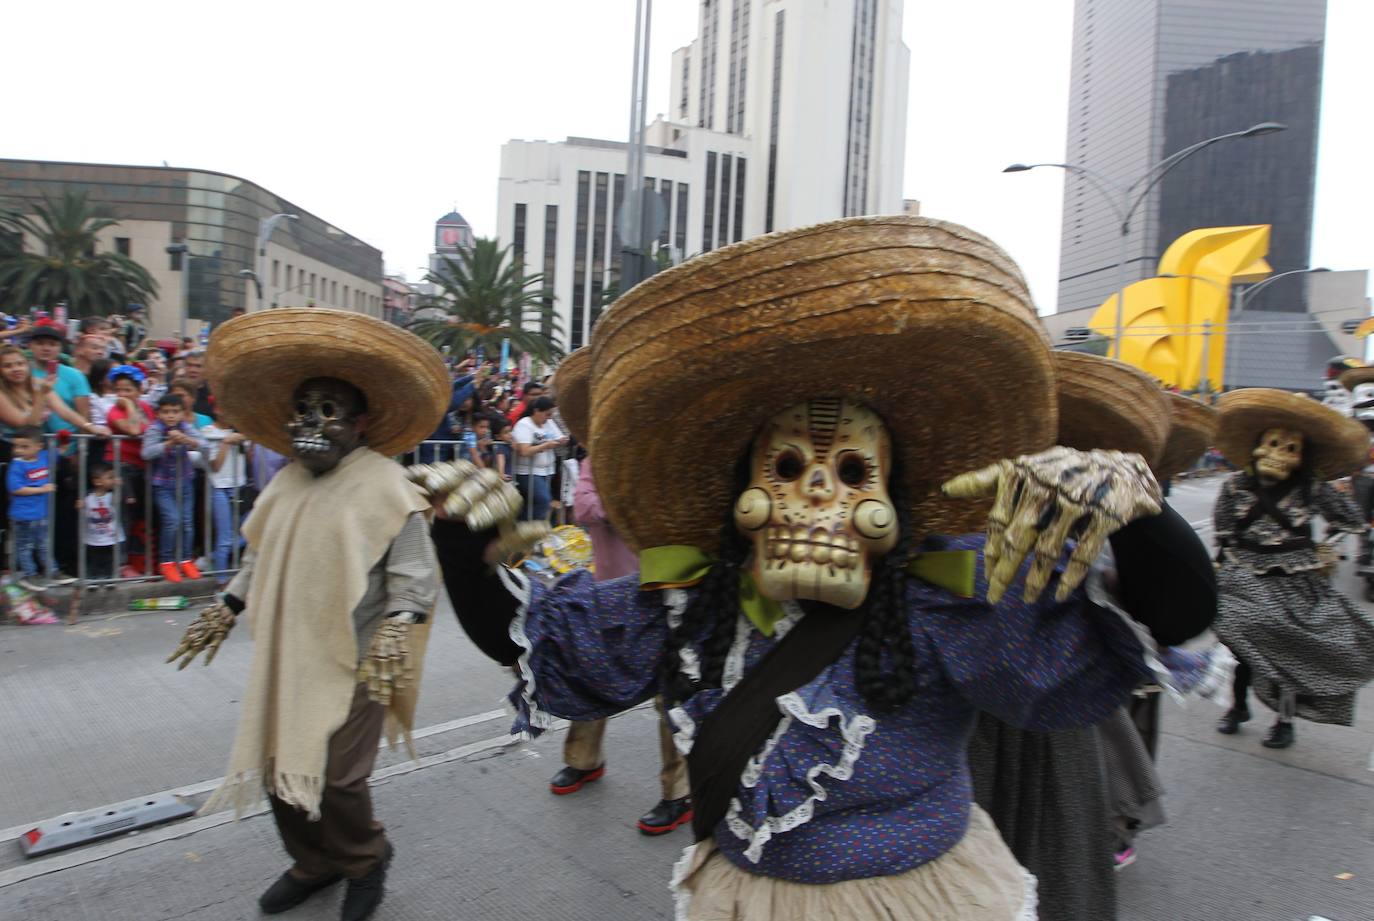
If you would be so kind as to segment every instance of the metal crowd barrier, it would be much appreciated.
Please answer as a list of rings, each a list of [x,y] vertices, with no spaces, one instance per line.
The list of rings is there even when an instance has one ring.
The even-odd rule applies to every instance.
[[[47,494],[47,523],[45,547],[48,571],[42,574],[50,579],[58,572],[57,537],[59,515],[72,517],[74,528],[64,528],[76,541],[75,555],[63,552],[62,557],[76,559],[76,585],[100,586],[162,579],[157,567],[161,556],[160,529],[149,462],[141,469],[144,572],[135,576],[122,575],[139,518],[125,501],[128,495],[127,473],[130,466],[123,460],[123,443],[130,441],[143,445],[138,435],[45,434],[45,453],[48,459],[50,483],[58,484],[57,490]],[[183,464],[177,463],[174,487],[175,508],[182,509],[188,491],[200,490],[196,500],[201,504],[202,516],[199,529],[193,528],[192,547],[184,547],[184,527],[175,530],[175,562],[196,559],[196,536],[200,537],[201,554],[210,565],[200,571],[205,576],[229,577],[238,571],[242,541],[237,537],[243,514],[243,489],[251,473],[243,444],[232,445],[223,464],[243,467],[245,484],[231,487],[229,529],[232,534],[228,569],[211,568],[218,534],[214,523],[214,488],[211,483],[210,457],[191,450],[192,474],[188,478]],[[111,464],[114,479],[111,504],[124,538],[113,545],[110,577],[91,578],[87,540],[87,503],[91,493],[90,468],[98,460]],[[6,492],[6,555],[10,572],[17,577],[16,544],[8,519],[8,502],[12,499]],[[8,473],[7,464],[0,466],[0,477]],[[210,451],[218,450],[218,443],[211,441]],[[68,488],[74,478],[75,489]]]

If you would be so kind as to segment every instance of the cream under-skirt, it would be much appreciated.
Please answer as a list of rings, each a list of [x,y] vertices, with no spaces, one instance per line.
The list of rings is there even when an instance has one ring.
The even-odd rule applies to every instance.
[[[896,918],[906,921],[1036,921],[1035,878],[1020,866],[1004,843],[987,814],[975,804],[966,837],[939,858],[904,873],[817,885],[782,880],[742,871],[719,853],[712,838],[700,841],[684,859],[673,879],[678,921],[889,921]]]

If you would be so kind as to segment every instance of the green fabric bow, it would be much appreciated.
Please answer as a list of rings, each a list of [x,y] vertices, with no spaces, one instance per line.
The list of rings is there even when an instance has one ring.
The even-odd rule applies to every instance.
[[[685,587],[701,581],[715,562],[698,548],[685,545],[667,545],[645,549],[639,553],[639,576],[641,588],[648,590]],[[917,555],[907,566],[908,574],[962,597],[972,597],[974,593],[977,557],[974,551],[934,551]],[[761,595],[749,571],[740,571],[739,602],[742,611],[765,636],[771,636],[776,624],[784,615],[781,603]]]

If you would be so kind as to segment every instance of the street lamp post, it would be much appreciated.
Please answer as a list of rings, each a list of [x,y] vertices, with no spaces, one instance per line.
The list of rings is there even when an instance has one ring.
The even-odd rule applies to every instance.
[[[261,280],[263,273],[263,263],[266,253],[266,245],[276,227],[284,220],[299,221],[299,215],[288,213],[277,213],[265,218],[261,219],[258,232],[254,274],[256,285],[258,309],[262,310],[263,290]]]
[[[1113,340],[1113,357],[1120,359],[1124,318],[1124,293],[1126,285],[1126,266],[1131,219],[1136,211],[1166,174],[1190,156],[1216,143],[1235,138],[1250,138],[1285,130],[1287,125],[1274,122],[1262,122],[1241,131],[1227,133],[1201,141],[1175,152],[1152,166],[1133,182],[1123,185],[1094,170],[1075,164],[1061,163],[1013,164],[1003,169],[1004,173],[1028,171],[1040,167],[1054,167],[1083,176],[1106,201],[1118,220],[1120,241],[1117,268],[1115,333]]]

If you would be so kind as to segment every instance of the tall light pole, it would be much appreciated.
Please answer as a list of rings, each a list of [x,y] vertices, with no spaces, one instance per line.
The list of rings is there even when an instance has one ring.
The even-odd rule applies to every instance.
[[[1234,302],[1234,312],[1239,313],[1243,308],[1244,298],[1256,293],[1261,289],[1278,280],[1287,277],[1302,274],[1323,273],[1331,271],[1328,267],[1312,267],[1287,271],[1270,276],[1252,285],[1246,286],[1237,286],[1235,290]]]
[[[1113,357],[1120,359],[1124,318],[1124,292],[1126,285],[1126,267],[1131,220],[1135,212],[1167,173],[1190,156],[1216,143],[1235,138],[1250,138],[1285,130],[1287,125],[1274,122],[1262,122],[1241,131],[1227,133],[1203,140],[1173,153],[1152,166],[1133,182],[1124,185],[1095,170],[1075,164],[1061,163],[1013,164],[1003,169],[1004,173],[1020,172],[1042,167],[1055,167],[1083,176],[1106,201],[1118,220],[1120,244],[1117,265],[1115,334],[1113,340]]]
[[[180,254],[180,263],[182,275],[182,292],[181,307],[179,313],[179,344],[185,340],[189,312],[190,272],[190,260],[191,254],[188,244],[185,241],[169,245],[164,249],[168,254]]]
[[[621,243],[622,251],[620,288],[622,294],[653,273],[645,243],[645,214],[644,165],[645,149],[644,124],[647,112],[648,72],[652,0],[637,0],[629,135],[627,148],[626,193],[622,204]]]
[[[266,245],[276,227],[284,220],[299,221],[299,215],[288,213],[277,213],[260,220],[255,261],[254,275],[256,283],[258,309],[262,310],[263,290],[261,279],[263,275],[263,264],[266,254]]]

